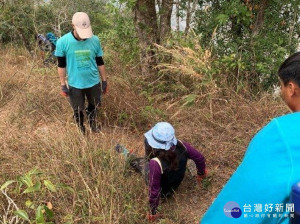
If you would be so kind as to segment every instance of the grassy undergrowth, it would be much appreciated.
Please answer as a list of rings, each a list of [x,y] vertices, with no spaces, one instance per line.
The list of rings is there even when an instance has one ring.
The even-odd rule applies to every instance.
[[[264,93],[254,100],[213,83],[205,88],[187,89],[196,79],[184,79],[166,74],[160,74],[156,77],[140,77],[134,69],[123,68],[116,57],[111,57],[108,69],[109,81],[109,93],[103,99],[103,105],[98,117],[102,125],[102,134],[82,136],[72,121],[72,113],[67,99],[59,96],[59,83],[55,66],[45,67],[39,57],[31,58],[23,49],[1,48],[0,70],[0,186],[9,180],[14,181],[0,192],[0,223],[22,223],[21,219],[17,222],[15,210],[24,210],[32,223],[38,223],[41,215],[49,222],[62,223],[110,223],[139,224],[146,223],[145,216],[147,209],[147,190],[142,176],[127,171],[124,157],[116,154],[113,148],[118,143],[124,144],[127,148],[132,149],[139,155],[143,155],[143,133],[157,121],[167,120],[175,126],[177,137],[189,142],[206,156],[210,175],[200,188],[192,177],[188,172],[175,197],[160,206],[166,217],[158,223],[197,223],[214,198],[238,165],[252,136],[273,117],[288,112],[282,100]],[[32,170],[38,170],[38,175],[30,175],[31,183],[21,179]],[[47,213],[45,206],[49,201],[52,205],[53,217]],[[24,192],[29,187],[33,187],[31,191]],[[180,73],[176,67],[176,74]]]

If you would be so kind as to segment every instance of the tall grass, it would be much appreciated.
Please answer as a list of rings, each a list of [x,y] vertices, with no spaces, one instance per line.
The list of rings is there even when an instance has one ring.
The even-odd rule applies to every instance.
[[[53,183],[64,183],[75,189],[73,193],[61,191],[49,193],[41,192],[34,196],[37,204],[48,201],[53,204],[57,223],[143,223],[143,217],[147,209],[146,201],[147,193],[142,177],[135,174],[131,175],[125,175],[125,158],[115,154],[114,145],[120,142],[139,151],[142,144],[133,144],[138,141],[136,137],[128,139],[126,135],[130,136],[127,129],[113,126],[118,122],[111,122],[106,117],[107,123],[113,124],[111,128],[105,127],[102,135],[94,135],[83,136],[77,129],[72,120],[72,114],[67,100],[59,95],[59,88],[55,66],[51,67],[44,67],[40,61],[31,59],[23,51],[16,55],[14,50],[8,49],[2,50],[1,67],[5,69],[0,78],[1,94],[1,165],[1,185],[6,180],[13,179],[33,168],[37,168],[47,175]],[[20,209],[26,209],[25,202],[30,195],[14,194],[12,186],[8,186],[8,193],[15,201]],[[4,207],[7,203],[2,196]],[[109,114],[113,111],[107,111],[108,116],[115,117]],[[34,211],[30,212],[33,217]]]
[[[16,180],[17,176],[23,175],[34,168],[39,169],[47,179],[58,186],[62,184],[71,188],[57,188],[56,192],[43,190],[30,194],[21,194],[14,191],[14,183],[8,187],[6,192],[20,209],[26,210],[31,218],[35,218],[35,210],[28,208],[25,204],[29,199],[37,205],[51,201],[56,223],[110,223],[139,224],[146,223],[145,216],[148,209],[147,198],[147,189],[142,176],[128,171],[125,158],[115,153],[114,147],[117,143],[121,143],[139,155],[143,155],[143,133],[157,121],[166,120],[174,124],[178,138],[189,142],[205,155],[211,175],[201,187],[197,186],[193,177],[188,173],[174,198],[161,205],[161,210],[166,216],[158,223],[198,223],[202,215],[237,166],[242,157],[249,140],[257,130],[271,118],[288,111],[280,99],[275,99],[268,95],[263,95],[259,101],[250,101],[235,93],[218,87],[216,92],[212,92],[214,85],[208,84],[209,88],[198,89],[197,83],[190,83],[194,87],[188,90],[186,81],[167,76],[142,78],[132,70],[126,73],[126,69],[114,61],[108,70],[110,87],[108,95],[103,97],[103,106],[99,113],[98,119],[102,126],[102,133],[82,135],[73,122],[71,109],[67,100],[59,95],[60,88],[55,64],[46,68],[39,58],[31,58],[23,49],[1,48],[0,65],[2,69],[0,76],[0,185],[9,180]],[[0,218],[9,205],[7,198],[0,192]],[[186,72],[184,77],[192,82],[196,73]],[[184,71],[194,71],[198,69],[183,63],[187,67]],[[176,72],[179,77],[183,71],[176,68]],[[203,80],[203,74],[199,71],[200,80]],[[196,56],[189,50],[184,50],[189,54]],[[208,62],[203,62],[208,70],[209,57]],[[173,67],[180,65],[174,62]],[[196,60],[193,66],[198,66]],[[176,51],[169,54],[175,55]]]

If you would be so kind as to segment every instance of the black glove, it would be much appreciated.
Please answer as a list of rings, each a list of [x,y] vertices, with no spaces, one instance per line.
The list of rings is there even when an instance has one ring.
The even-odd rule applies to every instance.
[[[67,86],[65,85],[61,85],[61,95],[67,97],[69,94],[69,90]]]
[[[102,93],[105,94],[107,93],[108,89],[107,81],[102,81]]]

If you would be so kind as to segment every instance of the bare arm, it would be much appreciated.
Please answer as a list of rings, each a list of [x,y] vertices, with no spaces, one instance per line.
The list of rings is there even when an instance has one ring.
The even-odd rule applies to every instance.
[[[102,81],[107,81],[107,79],[105,67],[104,65],[100,65],[102,66],[98,66],[98,68],[101,78]]]
[[[62,68],[58,67],[58,72],[61,85],[66,85],[66,68]]]

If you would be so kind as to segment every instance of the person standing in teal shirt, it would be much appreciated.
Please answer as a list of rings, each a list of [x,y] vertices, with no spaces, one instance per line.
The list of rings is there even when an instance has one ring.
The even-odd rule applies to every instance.
[[[58,59],[58,70],[61,86],[61,94],[64,96],[69,97],[72,108],[74,112],[74,118],[81,131],[85,134],[84,117],[84,109],[86,112],[89,123],[92,132],[99,132],[100,128],[96,123],[96,110],[101,104],[101,93],[107,93],[107,86],[106,73],[103,58],[103,53],[99,38],[97,36],[93,35],[89,17],[85,12],[76,12],[73,16],[72,21],[73,31],[66,34],[57,40],[55,55]],[[88,102],[87,108],[85,108],[85,97]],[[67,83],[66,80],[66,74],[67,76]]]
[[[294,208],[289,199],[292,185],[300,180],[300,51],[289,57],[279,68],[279,74],[282,98],[293,113],[275,118],[257,133],[251,141],[242,162],[209,208],[200,222],[202,224],[218,224],[222,223],[231,224],[288,224]]]

